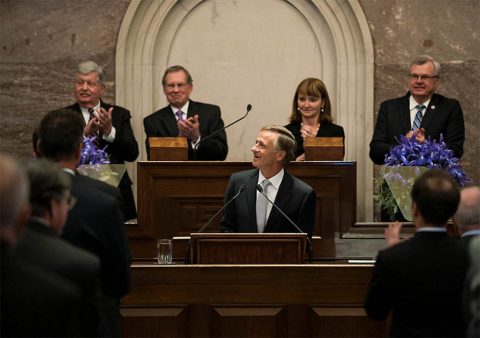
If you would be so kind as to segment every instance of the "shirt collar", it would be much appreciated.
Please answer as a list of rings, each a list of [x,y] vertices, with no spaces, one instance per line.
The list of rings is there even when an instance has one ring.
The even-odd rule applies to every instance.
[[[480,229],[473,229],[475,230],[470,230],[463,233],[461,237],[474,236],[480,236]]]
[[[445,227],[421,227],[416,230],[416,232],[436,232],[438,233],[445,232],[446,234],[447,230]]]
[[[268,179],[274,187],[278,190],[281,183],[283,179],[284,175],[284,169],[282,168],[277,174],[272,177]],[[266,178],[263,175],[259,169],[259,175],[257,184],[259,184],[263,182]]]
[[[180,108],[180,109],[171,105],[170,106],[172,110],[172,111],[174,114],[178,111],[181,110],[184,114],[185,116],[188,112],[189,104],[189,100],[187,100],[186,104]]]
[[[89,114],[89,108],[86,108],[79,105],[82,113],[85,113]],[[100,99],[96,106],[93,107],[93,110],[96,111],[101,108],[101,103]]]
[[[409,106],[410,110],[412,110],[416,108],[419,103],[414,99],[412,95],[410,95],[409,102]],[[428,107],[431,100],[431,98],[429,99],[422,104],[426,107]]]

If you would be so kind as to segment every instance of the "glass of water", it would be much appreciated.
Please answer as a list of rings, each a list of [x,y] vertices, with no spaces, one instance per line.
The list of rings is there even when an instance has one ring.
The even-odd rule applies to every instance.
[[[159,264],[172,264],[172,254],[173,248],[171,239],[161,239],[157,241],[157,259]]]

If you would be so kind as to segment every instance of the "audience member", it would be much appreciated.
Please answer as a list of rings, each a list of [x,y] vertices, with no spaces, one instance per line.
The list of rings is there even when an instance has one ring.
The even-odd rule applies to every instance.
[[[476,338],[480,337],[480,236],[476,236],[471,239],[469,246],[470,266],[467,276],[465,285],[466,287],[465,294],[465,298],[467,326],[467,337],[472,338]]]
[[[78,332],[72,332],[71,327],[80,297],[79,290],[71,283],[15,255],[13,250],[16,245],[18,235],[23,229],[30,214],[28,201],[29,195],[28,179],[17,163],[10,156],[0,153],[0,255],[1,259],[0,306],[0,337],[65,337],[78,335]]]
[[[220,107],[213,105],[190,100],[190,95],[193,89],[193,81],[189,72],[184,67],[176,65],[167,69],[164,74],[162,80],[163,91],[169,104],[169,105],[151,114],[144,119],[144,127],[147,138],[146,145],[148,160],[150,158],[148,137],[186,137],[188,141],[188,160],[224,160],[228,152],[227,139],[225,130],[208,139],[205,139],[212,133],[223,128],[224,123],[221,117]]]
[[[370,145],[370,157],[375,164],[384,165],[385,156],[393,146],[397,145],[401,135],[411,138],[416,132],[416,139],[422,143],[427,137],[438,141],[442,135],[449,149],[453,150],[456,157],[460,158],[463,153],[463,145],[465,137],[463,112],[458,101],[435,93],[440,81],[440,63],[429,56],[423,55],[414,59],[409,67],[408,92],[405,96],[381,103],[373,136]]]
[[[459,206],[454,216],[454,222],[460,232],[462,237],[467,243],[475,237],[480,235],[480,188],[476,186],[464,188],[461,192],[461,198]]]
[[[18,255],[33,263],[66,279],[78,287],[82,294],[82,302],[78,312],[78,322],[76,328],[77,335],[83,337],[88,336],[95,337],[99,336],[99,304],[101,295],[100,276],[100,263],[98,258],[92,254],[76,247],[60,238],[68,213],[68,209],[73,206],[75,200],[70,193],[71,179],[58,165],[45,159],[39,159],[30,162],[28,168],[28,176],[30,184],[30,203],[32,212],[26,228],[19,240],[16,249]]]
[[[412,212],[416,233],[412,239],[398,243],[400,223],[391,224],[386,236],[392,246],[378,253],[365,304],[365,309],[369,317],[378,320],[385,320],[392,313],[390,337],[460,337],[465,335],[462,311],[462,290],[468,263],[468,255],[460,240],[447,236],[446,224],[457,208],[460,198],[460,192],[451,177],[444,171],[437,169],[431,169],[420,176],[415,182],[411,191],[412,203]]]
[[[258,184],[262,187],[263,191],[300,229],[311,237],[315,218],[316,196],[315,192],[309,185],[287,173],[285,167],[290,161],[295,159],[295,140],[292,134],[286,128],[278,126],[266,126],[261,129],[252,148],[253,156],[252,164],[256,169],[248,170],[232,174],[230,178],[224,199],[225,203],[241,190],[246,189],[226,208],[220,227],[222,232],[264,233],[273,233],[298,232],[292,224],[280,213],[272,205],[257,189]]]
[[[306,78],[298,86],[295,93],[292,106],[292,111],[289,124],[285,126],[294,136],[297,144],[295,155],[297,161],[301,161],[305,160],[304,141],[306,137],[339,137],[346,138],[342,127],[332,123],[331,109],[331,105],[328,93],[325,85],[321,80],[314,78]]]
[[[100,323],[109,324],[102,327],[102,335],[120,335],[119,299],[128,292],[130,285],[130,265],[131,259],[121,210],[117,200],[98,188],[99,182],[74,172],[80,156],[84,126],[81,115],[70,110],[51,111],[44,116],[40,123],[39,130],[39,148],[42,156],[57,162],[71,175],[72,181],[71,193],[77,200],[75,205],[70,211],[61,236],[69,242],[94,254],[100,259],[103,296],[102,302],[104,318]]]
[[[85,61],[78,64],[75,79],[75,93],[76,103],[65,108],[79,112],[83,118],[84,130],[83,132],[85,136],[98,136],[97,141],[100,148],[105,148],[109,156],[110,163],[115,164],[123,164],[125,161],[132,162],[136,160],[139,154],[138,145],[133,133],[130,121],[132,116],[129,111],[121,106],[111,105],[104,102],[101,98],[104,94],[106,77],[103,67],[98,65],[92,61]],[[137,217],[132,188],[132,182],[126,171],[119,184],[119,188],[123,197],[125,208],[125,219],[133,219]]]

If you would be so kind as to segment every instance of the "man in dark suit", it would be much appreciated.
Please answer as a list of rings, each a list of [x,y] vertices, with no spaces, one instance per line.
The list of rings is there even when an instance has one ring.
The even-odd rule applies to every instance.
[[[400,223],[391,223],[386,232],[387,240],[392,246],[378,253],[365,304],[367,315],[376,320],[385,320],[392,311],[390,337],[459,337],[465,334],[462,313],[462,290],[468,263],[468,255],[462,241],[448,236],[446,228],[448,220],[454,214],[460,199],[460,193],[451,177],[444,170],[432,169],[421,175],[414,184],[411,192],[412,200],[412,211],[416,232],[412,239],[399,243]]]
[[[440,69],[440,64],[429,56],[424,55],[416,58],[410,65],[408,85],[409,91],[405,96],[383,102],[380,107],[374,132],[370,145],[370,157],[375,164],[384,164],[385,156],[393,146],[397,145],[401,135],[405,135],[410,139],[416,131],[416,137],[421,143],[426,139],[439,140],[442,133],[445,142],[458,158],[462,157],[465,134],[463,112],[458,101],[435,93],[439,83]]]
[[[71,325],[74,321],[80,299],[80,290],[72,283],[57,275],[40,267],[29,261],[18,256],[15,251],[18,236],[23,230],[29,215],[29,209],[28,199],[29,193],[28,180],[25,173],[11,157],[0,153],[0,255],[1,259],[0,270],[0,337],[61,337],[78,336],[80,332],[72,330]]]
[[[76,331],[79,336],[95,337],[99,335],[99,304],[101,296],[100,273],[100,261],[96,256],[69,243],[59,237],[61,233],[68,214],[68,209],[73,206],[74,200],[70,193],[71,179],[57,164],[45,159],[37,159],[28,164],[28,175],[30,183],[30,203],[32,212],[26,228],[19,240],[16,247],[16,253],[20,256],[39,266],[51,271],[68,280],[79,288],[82,293],[82,303],[78,313],[78,322],[76,326]]]
[[[311,237],[314,223],[316,202],[316,195],[314,190],[304,182],[288,174],[285,168],[286,164],[295,159],[295,140],[290,131],[283,127],[277,126],[269,126],[262,128],[252,149],[253,155],[253,166],[257,168],[232,174],[229,181],[224,201],[227,202],[245,186],[244,191],[225,209],[225,213],[220,225],[221,231],[226,232],[242,232],[249,233],[256,232],[279,233],[290,232],[294,233],[298,231],[286,218],[273,207],[257,189],[257,185],[261,185],[264,192],[300,229]]]
[[[144,127],[147,138],[146,145],[148,160],[150,156],[148,137],[186,137],[188,141],[188,160],[224,160],[228,152],[227,139],[225,130],[212,137],[206,139],[210,134],[223,128],[224,124],[221,115],[220,107],[214,105],[203,103],[193,101],[189,99],[193,88],[193,81],[189,72],[183,66],[172,66],[165,71],[162,81],[163,90],[169,105],[151,114],[144,119]]]
[[[459,206],[454,216],[454,222],[460,232],[462,239],[468,243],[475,237],[480,236],[480,188],[477,186],[472,186],[462,189],[461,194],[461,198]]]
[[[71,109],[82,115],[84,123],[84,136],[90,136],[97,135],[98,145],[102,149],[106,146],[106,151],[109,155],[110,164],[122,164],[135,161],[139,155],[138,145],[133,133],[130,121],[132,116],[129,111],[123,107],[107,104],[100,99],[104,95],[106,75],[103,68],[92,61],[85,61],[78,65],[75,77],[75,93],[76,103],[65,108]],[[125,208],[125,220],[136,218],[136,211],[132,188],[132,182],[127,171],[120,181],[119,188],[123,197]]]
[[[84,125],[80,115],[70,110],[51,111],[44,116],[39,125],[39,147],[41,155],[58,163],[71,175],[72,181],[71,193],[77,200],[76,204],[69,212],[62,236],[65,240],[94,254],[101,260],[101,275],[103,295],[102,302],[104,316],[103,321],[102,334],[106,336],[120,336],[119,299],[128,292],[130,285],[130,265],[131,259],[121,210],[118,201],[110,195],[99,189],[100,182],[95,182],[90,178],[78,175],[75,170],[80,157]]]

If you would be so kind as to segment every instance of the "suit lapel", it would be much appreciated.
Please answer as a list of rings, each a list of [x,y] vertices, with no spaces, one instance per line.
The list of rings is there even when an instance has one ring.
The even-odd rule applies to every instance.
[[[279,188],[274,202],[280,210],[285,211],[287,204],[291,197],[293,184],[293,180],[289,174],[285,170],[284,175],[281,183]],[[280,214],[276,208],[273,205],[265,228],[265,232],[267,232],[268,228],[278,223],[283,222],[284,216]]]
[[[410,93],[406,93],[408,94],[402,98],[401,102],[399,102],[399,105],[397,113],[398,115],[398,120],[400,123],[401,128],[402,132],[402,135],[404,135],[410,131],[411,129],[410,113],[409,102]]]
[[[256,188],[258,180],[259,171],[255,170],[246,183],[246,189],[245,193],[247,204],[248,211],[247,214],[250,219],[247,220],[246,224],[251,225],[251,229],[248,230],[252,232],[257,232],[256,217],[256,196],[257,192]]]
[[[431,99],[425,113],[420,126],[426,130],[429,130],[429,127],[435,115],[435,111],[440,108],[439,105],[439,101],[438,97],[434,94]]]
[[[159,129],[166,129],[171,137],[177,137],[179,133],[179,131],[177,125],[177,121],[174,115],[170,106],[166,106],[162,111],[161,110],[162,114],[160,114],[160,123],[162,124],[162,128]]]

